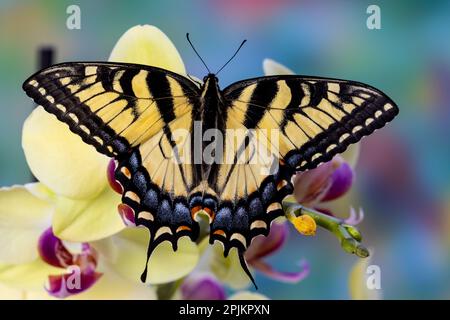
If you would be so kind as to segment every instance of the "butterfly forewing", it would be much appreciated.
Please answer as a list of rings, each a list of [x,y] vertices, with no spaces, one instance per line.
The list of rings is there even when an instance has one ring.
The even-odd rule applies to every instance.
[[[49,112],[55,114],[59,120],[67,123],[72,131],[81,136],[84,141],[92,145],[100,152],[110,156],[116,156],[122,153],[129,152],[131,148],[137,146],[170,125],[172,121],[186,114],[190,114],[195,100],[198,96],[198,88],[189,80],[180,75],[158,68],[139,65],[115,63],[65,63],[53,66],[37,73],[31,77],[25,82],[23,87],[26,93]]]
[[[185,235],[190,236],[194,241],[198,235],[198,224],[192,219],[188,204],[188,195],[193,186],[191,165],[177,158],[189,159],[190,153],[189,139],[180,140],[173,136],[178,129],[188,133],[192,126],[192,111],[198,109],[199,97],[198,86],[186,78],[169,71],[149,66],[117,63],[97,63],[67,63],[56,65],[38,72],[27,80],[23,86],[26,93],[49,112],[65,123],[87,143],[93,145],[98,151],[116,159],[116,178],[123,188],[121,209],[132,210],[137,224],[146,226],[150,231],[149,254],[161,241],[169,240],[176,249],[178,237]]]
[[[269,76],[235,83],[224,90],[224,95],[230,102],[229,118],[239,119],[238,124],[233,124],[230,119],[230,125],[252,128],[279,130],[278,144],[272,148],[285,163],[297,170],[303,170],[315,168],[319,163],[328,161],[336,154],[344,151],[349,144],[357,142],[364,136],[383,126],[397,115],[398,109],[394,102],[377,89],[361,83],[348,81],[310,77],[292,76]]]

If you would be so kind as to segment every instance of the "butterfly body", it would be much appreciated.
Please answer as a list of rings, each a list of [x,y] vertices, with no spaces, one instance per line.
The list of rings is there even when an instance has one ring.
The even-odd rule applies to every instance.
[[[217,172],[217,163],[207,163],[204,161],[203,152],[211,142],[203,139],[208,130],[216,130],[222,137],[225,133],[226,117],[226,102],[219,87],[217,77],[213,74],[209,74],[204,77],[204,82],[200,89],[199,110],[194,109],[193,124],[191,131],[193,133],[191,146],[196,146],[200,141],[201,147],[196,150],[192,150],[191,154],[193,155],[192,163],[196,164],[195,177],[195,184],[199,185],[203,181],[209,184],[214,183]],[[217,141],[212,142],[217,144]]]
[[[123,188],[122,203],[134,212],[136,224],[146,226],[150,232],[148,255],[163,241],[170,241],[176,251],[178,238],[185,236],[197,241],[199,234],[198,213],[205,213],[210,221],[210,243],[217,241],[223,245],[225,257],[233,247],[238,251],[242,266],[249,274],[243,254],[255,236],[268,234],[273,220],[283,214],[281,203],[284,197],[292,192],[291,176],[296,172],[314,168],[393,119],[399,113],[396,104],[379,90],[359,82],[293,75],[260,77],[237,82],[221,90],[214,74],[207,75],[200,87],[186,77],[160,68],[133,64],[93,62],[59,64],[40,71],[25,81],[23,88],[33,100],[66,124],[87,143],[92,145],[100,152],[116,159],[116,178]]]

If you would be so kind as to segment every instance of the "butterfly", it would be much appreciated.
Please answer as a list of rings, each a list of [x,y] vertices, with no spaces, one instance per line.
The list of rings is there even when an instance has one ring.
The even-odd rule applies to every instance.
[[[242,268],[253,281],[243,255],[253,239],[259,235],[268,236],[272,220],[283,215],[281,201],[294,190],[290,179],[297,172],[315,168],[393,119],[399,111],[395,103],[379,90],[363,83],[317,77],[294,75],[267,76],[239,81],[221,89],[216,74],[208,73],[200,84],[179,74],[157,67],[126,63],[96,62],[69,62],[51,66],[36,73],[24,82],[23,89],[34,101],[63,122],[86,143],[95,147],[97,151],[116,160],[115,178],[122,187],[122,204],[134,212],[136,224],[148,227],[150,234],[147,261],[155,248],[164,241],[170,241],[175,251],[179,237],[187,236],[195,242],[200,235],[199,214],[205,215],[209,221],[211,245],[216,241],[223,245],[225,257],[233,247],[238,252]],[[212,144],[214,150],[211,155],[224,161],[207,161],[200,156]],[[198,128],[203,135],[212,131],[212,137],[206,142],[193,132]],[[176,139],[180,130],[192,134],[182,139]],[[140,279],[146,281],[147,265]],[[271,156],[268,162],[264,154]],[[231,132],[242,132],[238,136]]]

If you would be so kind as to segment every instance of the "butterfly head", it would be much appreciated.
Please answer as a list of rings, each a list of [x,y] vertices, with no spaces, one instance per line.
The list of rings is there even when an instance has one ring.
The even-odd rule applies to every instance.
[[[210,73],[209,74],[203,77],[203,82],[205,86],[208,84],[218,84],[219,81],[215,73]]]
[[[211,95],[211,94],[215,96],[219,90],[219,80],[215,73],[208,73],[203,79],[203,84],[202,88],[204,93],[206,94],[207,93]]]

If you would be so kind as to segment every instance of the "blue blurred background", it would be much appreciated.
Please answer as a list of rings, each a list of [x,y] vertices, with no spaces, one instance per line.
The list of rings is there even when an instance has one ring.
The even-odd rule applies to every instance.
[[[356,80],[373,85],[388,94],[400,107],[400,116],[386,128],[363,140],[362,149],[350,202],[338,205],[346,213],[350,204],[364,207],[367,216],[361,225],[365,244],[374,249],[373,262],[381,267],[383,296],[387,299],[405,299],[450,298],[450,146],[450,1],[305,1],[286,0],[138,1],[16,1],[0,0],[0,186],[29,182],[31,178],[21,147],[21,126],[33,106],[21,89],[21,84],[37,67],[37,51],[40,46],[50,45],[56,48],[56,62],[76,60],[106,60],[116,41],[129,27],[139,24],[153,24],[163,30],[173,41],[182,55],[189,73],[201,78],[206,71],[184,38],[189,31],[194,42],[212,69],[216,69],[228,58],[243,39],[249,40],[234,62],[221,73],[222,86],[240,79],[262,75],[262,60],[270,56],[300,74],[324,76]],[[282,284],[257,276],[262,293],[272,298],[297,299],[348,299],[348,273],[357,258],[341,251],[335,237],[321,230],[315,238],[305,238],[293,232],[288,245],[270,261],[279,268],[290,269],[296,260],[307,259],[311,266],[310,277],[295,285]],[[81,30],[67,30],[66,25],[66,7],[75,3],[81,7]],[[369,30],[366,26],[367,8],[371,3],[381,7],[381,30]]]

